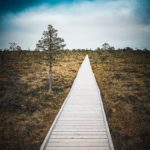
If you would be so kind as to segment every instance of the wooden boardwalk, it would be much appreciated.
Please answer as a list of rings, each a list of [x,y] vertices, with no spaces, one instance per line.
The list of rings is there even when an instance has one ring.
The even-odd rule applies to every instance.
[[[88,56],[86,56],[80,68],[77,76],[74,82],[69,94],[66,99],[47,135],[42,145],[41,146],[40,150],[114,150],[114,149],[106,118],[100,93],[93,73],[91,67]]]

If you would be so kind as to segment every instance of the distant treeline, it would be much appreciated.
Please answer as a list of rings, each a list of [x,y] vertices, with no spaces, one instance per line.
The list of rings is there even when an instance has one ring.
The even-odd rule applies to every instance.
[[[150,51],[150,49],[146,48],[142,49],[136,48],[136,49],[129,47],[121,48],[117,48],[111,47],[107,49],[101,48],[97,47],[99,48],[93,49],[87,49],[89,48],[83,49],[65,49],[61,51],[107,51],[105,50],[110,51],[117,51],[115,50],[120,51]],[[30,50],[28,49],[29,50],[23,49],[25,50],[21,49],[23,50],[18,50],[4,49],[0,49],[0,51],[27,51],[25,52],[34,51],[42,51],[40,50],[39,50],[35,49],[37,50],[31,49]]]

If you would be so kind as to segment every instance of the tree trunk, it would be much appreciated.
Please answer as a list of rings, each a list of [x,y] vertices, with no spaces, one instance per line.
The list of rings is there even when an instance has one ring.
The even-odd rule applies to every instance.
[[[48,92],[51,93],[52,91],[52,74],[49,70],[48,78],[49,80],[49,87]]]
[[[51,59],[53,58],[49,58],[49,72],[48,76],[49,82],[49,87],[48,92],[51,93],[52,91],[52,79],[53,81],[52,72],[52,60]]]

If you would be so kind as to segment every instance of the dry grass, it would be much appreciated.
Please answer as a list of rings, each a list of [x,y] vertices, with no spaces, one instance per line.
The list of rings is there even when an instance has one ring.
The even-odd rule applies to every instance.
[[[1,88],[0,93],[1,97],[0,102],[0,146],[4,150],[38,150],[42,142],[45,137],[48,130],[61,106],[67,95],[69,91],[78,70],[83,59],[83,56],[78,56],[78,54],[70,52],[62,52],[57,54],[53,69],[53,74],[54,78],[53,85],[53,93],[51,94],[48,93],[48,80],[47,78],[48,66],[46,53],[38,52],[1,52],[1,67],[0,80]]]
[[[38,150],[48,130],[63,102],[69,91],[77,72],[84,57],[88,53],[90,57],[92,66],[98,83],[100,87],[111,132],[116,150],[146,150],[150,149],[149,145],[150,137],[149,123],[150,109],[149,96],[150,56],[150,52],[132,51],[101,51],[97,52],[87,51],[75,51],[71,52],[67,51],[63,51],[57,53],[53,69],[54,74],[53,91],[52,95],[47,92],[48,88],[47,76],[48,66],[46,53],[40,52],[0,52],[1,63],[0,82],[1,86],[0,91],[0,148],[3,147],[3,150]]]
[[[150,81],[149,77],[150,75],[150,52],[144,52],[136,51],[138,52],[127,51],[123,52],[123,51],[105,51],[95,53],[97,52],[91,54],[91,60],[94,72],[96,76],[97,81],[101,89],[101,91],[110,128],[115,147],[116,150],[146,150],[150,149],[149,140],[150,142],[150,123],[149,125],[150,107],[149,99],[150,95],[149,93],[150,87],[149,89]]]

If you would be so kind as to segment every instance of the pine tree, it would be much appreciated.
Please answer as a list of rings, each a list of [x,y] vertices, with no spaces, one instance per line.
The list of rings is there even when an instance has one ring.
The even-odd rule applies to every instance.
[[[49,87],[48,91],[51,92],[52,92],[52,81],[53,79],[52,68],[54,60],[54,53],[56,50],[60,50],[64,48],[66,45],[64,43],[64,39],[63,39],[59,37],[58,38],[58,33],[56,32],[58,32],[52,25],[48,25],[48,31],[44,31],[43,33],[43,37],[40,39],[36,45],[37,49],[42,50],[44,50],[48,52],[49,64],[49,71],[48,75],[49,81]]]

